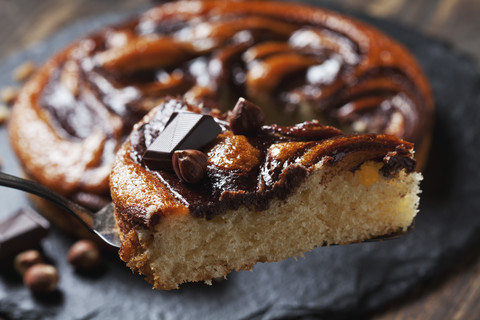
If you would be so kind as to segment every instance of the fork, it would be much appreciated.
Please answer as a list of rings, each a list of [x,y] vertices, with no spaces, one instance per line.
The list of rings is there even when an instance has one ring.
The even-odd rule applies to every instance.
[[[20,190],[39,196],[54,203],[64,209],[75,218],[79,221],[91,232],[97,236],[108,245],[115,249],[119,248],[121,244],[114,218],[114,209],[112,203],[108,204],[97,212],[93,212],[73,202],[53,191],[34,181],[23,179],[0,171],[0,186],[3,186]]]

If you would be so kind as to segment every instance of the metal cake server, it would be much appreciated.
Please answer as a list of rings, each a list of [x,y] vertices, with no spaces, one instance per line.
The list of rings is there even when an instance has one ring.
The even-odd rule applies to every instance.
[[[113,204],[109,204],[97,212],[93,212],[75,203],[34,181],[24,179],[1,172],[0,173],[0,186],[4,186],[20,190],[37,195],[56,204],[64,209],[82,223],[90,231],[95,234],[111,247],[118,249],[121,244],[114,218],[114,211]],[[405,235],[414,229],[414,223],[406,230],[400,230],[391,234],[372,238],[363,242],[374,242],[395,239]]]
[[[0,173],[0,186],[3,186],[20,190],[39,196],[54,203],[64,209],[75,218],[79,221],[90,231],[96,235],[108,245],[118,250],[121,244],[114,218],[114,209],[112,203],[106,206],[97,212],[93,212],[73,202],[53,191],[34,181],[24,179],[1,172]]]

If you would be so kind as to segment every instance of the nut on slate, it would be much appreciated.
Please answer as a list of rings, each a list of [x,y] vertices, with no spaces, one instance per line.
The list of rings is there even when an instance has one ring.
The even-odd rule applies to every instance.
[[[42,264],[36,264],[29,268],[25,273],[23,277],[23,282],[32,292],[37,293],[46,293],[51,292],[56,290],[59,278],[59,276],[56,268],[53,266],[41,263]]]
[[[15,270],[18,274],[23,276],[28,269],[34,265],[39,264],[44,262],[42,256],[40,252],[36,250],[28,250],[21,253],[20,253],[15,257],[13,265]]]
[[[100,251],[97,245],[93,241],[89,240],[80,240],[73,244],[68,253],[68,259],[69,263],[73,265],[76,269],[83,270],[89,270],[93,269],[99,265],[101,261],[101,256]]]
[[[231,129],[234,134],[241,135],[255,135],[261,128],[265,122],[265,117],[263,112],[261,108],[254,104],[248,101],[243,98],[239,98],[234,108],[228,117]]]
[[[182,181],[193,184],[199,182],[204,176],[206,171],[207,163],[207,156],[203,152],[196,150],[189,149],[191,150],[178,150],[173,153],[172,162],[173,168],[176,174]]]
[[[20,65],[16,68],[14,70],[12,74],[13,79],[18,82],[22,82],[26,80],[34,73],[36,69],[36,64],[32,61],[26,61]]]
[[[1,89],[0,94],[1,98],[3,102],[9,105],[13,103],[15,100],[18,94],[18,89],[14,87],[10,86],[6,86]]]
[[[0,125],[7,121],[10,115],[10,110],[5,105],[1,104],[0,105]]]

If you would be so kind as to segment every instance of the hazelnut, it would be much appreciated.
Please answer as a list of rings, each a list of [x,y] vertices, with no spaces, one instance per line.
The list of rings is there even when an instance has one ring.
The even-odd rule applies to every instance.
[[[191,150],[178,150],[174,152],[172,159],[172,164],[175,172],[178,177],[183,181],[191,184],[199,182],[204,176],[206,171],[207,163],[207,156],[203,152],[196,150],[189,149]]]
[[[263,125],[265,121],[265,117],[263,112],[261,108],[254,104],[248,101],[243,98],[239,98],[239,99],[231,113],[229,114],[228,119],[230,127],[234,134],[240,135],[254,135],[260,130]]]
[[[37,293],[47,293],[56,290],[59,278],[57,270],[54,266],[49,265],[41,263],[40,264],[36,264],[29,268],[28,268],[23,277],[23,282],[32,292]]]
[[[93,241],[89,240],[80,240],[73,244],[68,253],[68,262],[76,268],[80,270],[88,270],[93,269],[100,264],[101,258],[100,251],[98,247]]]
[[[2,88],[0,92],[0,96],[3,102],[9,105],[13,103],[15,100],[18,94],[18,89],[14,87],[10,86],[5,86],[7,87]]]
[[[0,125],[7,121],[10,115],[10,110],[5,105],[1,104],[0,105]]]
[[[34,73],[36,69],[36,64],[32,61],[26,61],[20,65],[16,68],[14,70],[12,76],[14,80],[18,82],[22,82],[26,80]]]
[[[28,250],[17,255],[14,260],[14,268],[18,274],[22,275],[23,276],[26,271],[31,267],[36,264],[43,263],[43,259],[39,251],[35,250]]]

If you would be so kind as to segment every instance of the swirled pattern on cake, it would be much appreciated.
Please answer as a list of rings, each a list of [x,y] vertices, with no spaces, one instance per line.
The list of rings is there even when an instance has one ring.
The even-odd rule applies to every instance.
[[[191,102],[203,102],[203,108],[224,110],[242,96],[262,106],[269,123],[289,124],[314,119],[341,127],[345,132],[367,132],[392,134],[415,143],[418,161],[423,162],[428,146],[432,123],[433,103],[428,83],[414,59],[405,48],[377,30],[351,18],[319,8],[290,3],[265,1],[179,1],[156,6],[128,22],[106,28],[76,41],[46,62],[22,89],[15,105],[10,123],[11,141],[26,174],[47,186],[91,208],[100,207],[109,200],[108,176],[115,153],[134,124],[167,95],[183,95]]]

